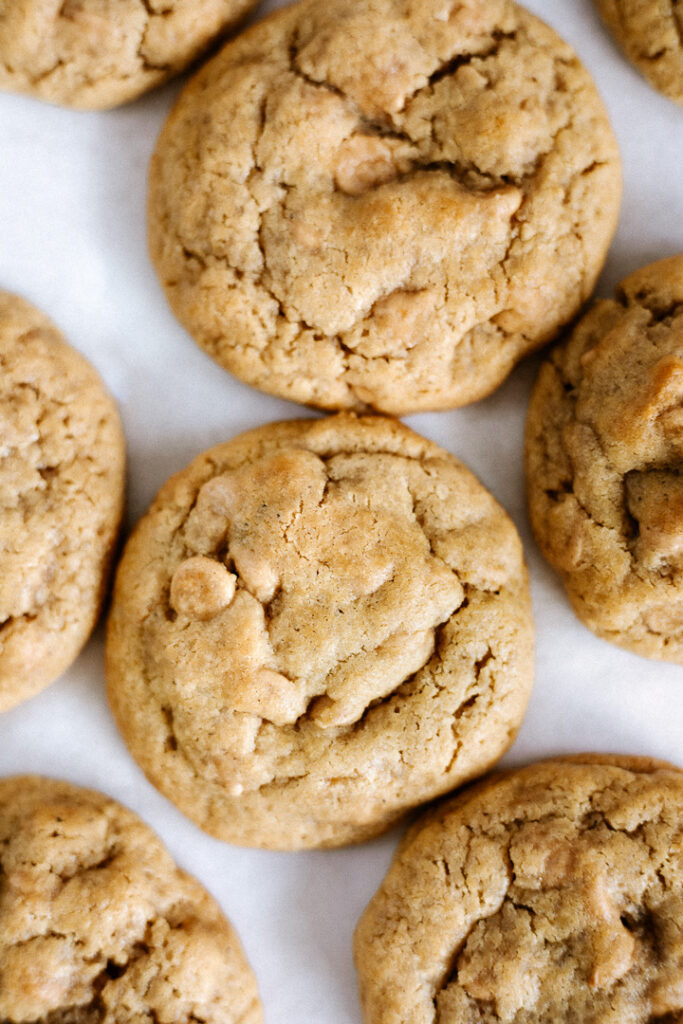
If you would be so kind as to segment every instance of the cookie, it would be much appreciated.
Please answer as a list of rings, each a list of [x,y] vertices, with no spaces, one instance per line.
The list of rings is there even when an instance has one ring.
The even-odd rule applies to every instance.
[[[616,299],[598,301],[579,323],[568,341],[557,347],[543,365],[530,402],[526,432],[526,468],[529,510],[533,530],[543,554],[560,574],[576,614],[598,636],[647,656],[683,663],[683,416],[680,406],[683,399],[683,255],[655,263],[630,275],[619,286]]]
[[[679,0],[595,0],[604,21],[628,57],[655,88],[678,103],[683,105],[683,9]]]
[[[128,543],[118,571],[107,641],[108,692],[114,713],[131,752],[153,783],[196,823],[214,835],[237,844],[289,849],[338,845],[362,840],[385,830],[406,810],[483,772],[510,746],[525,709],[532,680],[532,629],[527,579],[519,539],[507,515],[462,464],[442,449],[393,420],[342,414],[322,420],[293,421],[260,427],[204,453],[165,485]]]
[[[206,50],[219,34],[233,25],[255,4],[255,0],[11,0],[0,5],[0,89],[27,94],[54,103],[84,109],[107,109],[131,100],[181,71]]]
[[[640,1024],[679,1020],[683,1005],[683,846],[683,772],[647,759],[588,755],[537,764],[475,786],[417,823],[402,842],[387,876],[359,922],[354,940],[365,1024],[494,1024],[530,1024],[561,1021]]]
[[[196,880],[177,868],[157,837],[130,811],[101,794],[62,782],[28,776],[0,779],[0,1018],[4,1024],[131,1024],[142,1021],[219,1024],[261,1024],[262,1016],[255,982],[237,938],[215,902]]]
[[[67,344],[51,322],[43,314],[18,297],[0,291],[0,711],[4,711],[47,686],[73,662],[94,627],[101,605],[122,512],[124,481],[124,442],[117,409],[92,366]]]
[[[607,117],[591,79],[572,50],[545,25],[509,0],[326,0],[305,0],[263,21],[224,48],[185,88],[161,135],[152,163],[149,209],[151,255],[175,313],[201,346],[234,375],[262,390],[325,409],[373,409],[397,414],[462,405],[492,392],[523,354],[550,340],[590,294],[615,227],[620,195],[619,157]]]

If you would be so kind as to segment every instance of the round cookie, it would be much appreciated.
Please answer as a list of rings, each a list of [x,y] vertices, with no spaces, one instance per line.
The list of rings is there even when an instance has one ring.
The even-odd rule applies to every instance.
[[[237,844],[289,849],[338,845],[361,840],[385,830],[406,810],[484,772],[511,744],[524,712],[532,681],[532,628],[527,578],[519,539],[509,518],[464,466],[442,449],[393,420],[344,414],[321,420],[293,421],[261,427],[204,453],[165,485],[130,539],[118,571],[107,642],[108,689],[113,711],[129,748],[152,782],[207,832]]]
[[[531,523],[542,553],[561,575],[576,614],[598,636],[647,656],[683,663],[683,413],[683,255],[655,263],[628,276],[618,288],[616,300],[599,300],[578,324],[568,341],[557,347],[543,365],[530,402],[526,432],[526,474]]]
[[[595,0],[604,21],[629,58],[656,89],[680,104],[683,104],[683,8],[679,0]]]
[[[131,100],[181,71],[201,54],[223,31],[232,26],[255,4],[256,0],[11,0],[0,5],[0,89],[27,94],[50,102],[83,109],[106,109]]]
[[[149,209],[151,255],[175,313],[201,346],[228,370],[256,388],[327,409],[373,409],[397,414],[458,406],[488,394],[505,378],[520,357],[553,337],[590,295],[615,227],[621,190],[618,154],[607,116],[591,79],[569,46],[533,16],[508,0],[304,0],[263,21],[225,47],[185,88],[161,135],[152,163]]]
[[[417,822],[400,845],[389,872],[359,922],[354,942],[365,1024],[547,1024],[558,1021],[589,1021],[604,1024],[639,1024],[679,1020],[683,1004],[681,965],[683,922],[683,773],[670,766],[644,759],[587,755],[542,763],[480,783]]]
[[[177,868],[157,837],[135,814],[99,793],[56,781],[29,776],[0,779],[0,1018],[4,1024],[131,1024],[142,1021],[218,1024],[261,1024],[262,1016],[256,985],[237,938],[215,902],[196,880]]]
[[[48,685],[73,662],[94,627],[101,605],[122,512],[124,481],[124,441],[117,410],[92,366],[66,343],[47,317],[18,297],[0,291],[0,711],[4,711]]]

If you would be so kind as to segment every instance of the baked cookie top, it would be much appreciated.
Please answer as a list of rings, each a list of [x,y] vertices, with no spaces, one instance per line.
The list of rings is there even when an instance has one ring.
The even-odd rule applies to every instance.
[[[570,47],[541,22],[508,0],[304,0],[265,20],[226,46],[185,88],[161,135],[152,163],[149,211],[151,254],[173,309],[197,341],[223,366],[251,385],[294,400],[329,409],[370,408],[393,413],[455,407],[493,391],[523,354],[551,339],[590,294],[615,227],[620,195],[619,157],[606,114],[591,79]]]
[[[117,409],[92,366],[66,343],[47,317],[19,298],[0,291],[0,712],[48,686],[75,658],[91,632],[99,611],[122,511],[124,480],[124,442]]]
[[[599,636],[648,656],[683,663],[683,401],[683,256],[672,257],[637,271],[620,283],[615,300],[599,300],[582,319],[567,342],[555,348],[542,368],[530,402],[526,432],[526,473],[531,524],[543,554],[561,574],[576,613]]]
[[[166,484],[130,539],[118,571],[107,641],[108,695],[127,744],[150,779],[204,830],[238,844],[286,848],[336,845],[364,839],[389,827],[407,809],[485,771],[511,743],[525,709],[532,680],[532,630],[527,579],[518,535],[505,513],[459,461],[396,421],[343,414],[322,420],[293,421],[261,427],[206,452]]]
[[[4,1024],[128,1024],[149,1020],[177,1024],[260,1024],[262,1018],[256,985],[237,938],[215,902],[195,880],[177,868],[157,837],[133,813],[103,795],[62,782],[29,776],[0,779],[0,1018]]]
[[[630,59],[656,89],[683,105],[683,8],[679,0],[596,0],[597,6],[606,24]]]
[[[481,783],[416,823],[401,845],[385,879],[360,920],[354,940],[365,1024],[554,1024],[558,1021],[598,1021],[602,1024],[642,1024],[679,1020],[682,1008],[681,969],[683,918],[683,772],[639,758],[586,757],[548,762]]]
[[[256,0],[3,0],[0,4],[0,89],[28,94],[54,103],[85,109],[104,109],[129,101],[181,71],[203,51],[223,30],[233,25],[255,4]]]

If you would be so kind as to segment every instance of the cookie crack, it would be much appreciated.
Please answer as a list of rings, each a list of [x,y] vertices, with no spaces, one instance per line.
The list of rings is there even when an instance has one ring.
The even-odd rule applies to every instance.
[[[536,923],[537,911],[520,897],[510,893],[516,881],[513,862],[510,850],[515,830],[520,826],[548,821],[566,820],[571,824],[573,819],[563,819],[551,812],[545,815],[516,817],[505,821],[504,827],[507,840],[501,851],[505,860],[508,880],[505,891],[495,905],[490,908],[488,913],[481,916],[473,915],[471,925],[454,946],[440,975],[432,984],[432,1003],[434,1010],[434,1024],[440,1024],[442,1019],[439,1005],[439,998],[452,984],[458,984],[459,958],[478,925],[498,916],[505,905],[528,917],[530,931],[538,938],[539,934]],[[459,854],[459,863],[466,866],[473,839],[481,837],[497,836],[498,824],[493,820],[488,828],[475,828],[463,822],[458,823],[467,833],[467,842],[463,852]],[[544,950],[562,948],[565,939],[553,940],[542,934],[539,940]],[[479,1007],[484,1007],[490,1012],[492,1008],[492,1000],[468,993],[468,997]],[[443,858],[440,863],[445,865],[445,883],[448,888],[451,872]],[[591,802],[609,790],[605,789],[591,794]],[[623,831],[612,828],[602,815],[602,824],[612,831]],[[466,873],[464,879],[465,888],[470,889]],[[578,826],[578,834],[584,831]]]

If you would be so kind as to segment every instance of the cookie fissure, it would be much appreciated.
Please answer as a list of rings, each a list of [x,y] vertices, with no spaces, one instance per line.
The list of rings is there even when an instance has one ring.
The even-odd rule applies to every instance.
[[[469,53],[457,53],[428,75],[427,85],[433,88],[441,80],[455,75],[460,68],[470,65],[477,58],[483,61],[490,57],[497,56],[503,41],[516,42],[517,32],[504,32],[496,29],[492,34],[492,41],[491,45],[480,51],[475,50]],[[402,104],[401,111],[405,108],[407,102],[415,97],[417,91]]]

